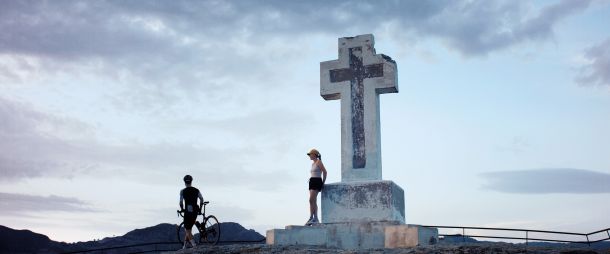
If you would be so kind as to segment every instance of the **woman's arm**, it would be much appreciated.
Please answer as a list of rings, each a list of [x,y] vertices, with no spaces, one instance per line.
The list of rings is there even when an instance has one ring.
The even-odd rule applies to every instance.
[[[321,160],[319,160],[318,163],[319,163],[319,167],[322,173],[323,177],[322,179],[323,183],[324,184],[326,180],[327,176],[327,171],[324,166]]]

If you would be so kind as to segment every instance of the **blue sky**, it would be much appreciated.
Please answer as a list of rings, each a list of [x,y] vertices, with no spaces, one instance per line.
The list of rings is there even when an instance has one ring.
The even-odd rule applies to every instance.
[[[320,149],[332,183],[340,180],[340,114],[338,101],[324,101],[319,94],[319,62],[337,59],[337,38],[374,33],[377,52],[389,55],[397,62],[400,93],[381,95],[381,118],[383,178],[394,181],[405,190],[407,224],[493,226],[588,232],[610,226],[610,159],[610,29],[610,1],[593,1],[249,1],[2,1],[0,11],[0,182],[0,225],[43,233],[55,240],[78,241],[123,234],[131,229],[179,221],[175,214],[183,175],[190,174],[221,221],[234,221],[263,233],[267,229],[302,223],[308,218],[307,181],[310,162],[304,152],[313,147]]]

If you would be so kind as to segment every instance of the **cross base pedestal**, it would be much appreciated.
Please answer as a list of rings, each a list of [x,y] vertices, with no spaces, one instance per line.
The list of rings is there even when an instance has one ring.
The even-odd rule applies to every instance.
[[[325,184],[321,194],[321,218],[323,223],[365,222],[394,222],[398,224],[405,224],[405,209],[404,192],[402,188],[397,185],[392,181],[383,180],[381,181],[343,182],[339,183]]]
[[[405,225],[405,206],[403,189],[391,181],[363,181],[361,182],[354,182],[326,184],[322,192],[322,200],[321,207],[323,223],[310,226],[288,226],[284,229],[273,229],[267,231],[267,244],[278,245],[307,245],[323,247],[349,249],[393,248],[411,247],[434,244],[438,242],[438,230],[434,228],[428,228],[415,225]]]
[[[351,222],[347,223],[319,224],[311,226],[288,226],[284,229],[274,229],[266,231],[266,243],[272,245],[306,245],[331,248],[350,249],[396,248],[422,246],[434,244],[438,242],[438,230],[434,228],[426,228],[415,225],[400,225],[395,222]]]

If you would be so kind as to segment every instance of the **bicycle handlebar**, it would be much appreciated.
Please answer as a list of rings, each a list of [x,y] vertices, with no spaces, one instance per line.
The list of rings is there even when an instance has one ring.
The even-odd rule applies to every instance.
[[[186,211],[184,210],[177,210],[178,215],[182,217],[185,215],[183,215]],[[201,210],[200,212],[199,210],[198,215],[202,215]]]
[[[185,212],[184,208],[183,210],[177,210],[177,213],[179,217],[184,217],[183,213],[185,213]],[[201,204],[204,206],[205,206],[210,203],[209,201],[205,201]],[[198,215],[204,215],[201,212],[201,208],[199,212],[198,210]]]

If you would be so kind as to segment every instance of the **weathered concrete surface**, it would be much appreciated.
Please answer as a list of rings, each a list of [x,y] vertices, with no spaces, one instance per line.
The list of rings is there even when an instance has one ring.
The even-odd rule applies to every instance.
[[[400,248],[433,245],[438,243],[438,229],[422,227],[418,225],[401,225],[396,222],[363,222],[357,223],[352,222],[348,223],[318,224],[314,226],[287,226],[286,229],[275,229],[267,231],[267,244],[278,245],[305,245],[347,249],[395,248]]]
[[[339,59],[320,63],[320,94],[326,100],[332,100],[341,99],[341,182],[369,180],[382,180],[379,105],[379,94],[386,93],[398,93],[396,63],[390,57],[375,53],[373,34],[366,34],[353,37],[339,38]]]
[[[273,229],[267,231],[267,244],[280,245],[293,245],[297,244],[315,246],[351,249],[366,248],[376,248],[383,247],[384,239],[384,226],[390,224],[372,223],[340,223],[336,224],[319,224],[312,226],[287,226],[286,229]]]
[[[326,246],[327,242],[328,234],[328,229],[324,227],[312,226],[287,226],[286,229],[271,229],[266,232],[266,243],[269,244],[294,245],[305,245]]]
[[[300,245],[277,245],[255,244],[241,245],[243,244],[207,246],[198,246],[195,248],[164,253],[189,254],[194,254],[239,253],[274,253],[297,254],[321,253],[346,254],[365,254],[372,253],[379,254],[383,253],[394,254],[422,254],[426,253],[449,254],[459,253],[462,254],[515,254],[519,253],[538,254],[608,254],[610,251],[606,250],[593,250],[585,248],[561,248],[539,247],[527,247],[522,245],[503,243],[478,243],[476,244],[441,244],[430,246],[424,246],[412,248],[401,248],[393,249],[381,248],[361,250],[350,250]]]
[[[405,213],[404,190],[392,181],[364,181],[362,182],[336,183],[326,184],[321,196],[321,218],[323,223],[362,222],[397,222],[400,224],[405,224]]]
[[[275,245],[290,245],[299,244],[315,246],[333,247],[347,249],[358,249],[383,248],[386,244],[386,227],[404,225],[405,218],[404,209],[404,191],[392,181],[367,181],[363,182],[355,182],[327,184],[322,192],[321,217],[323,223],[311,227],[299,226],[288,226],[284,229],[274,229],[267,231],[267,243]],[[418,238],[417,230],[412,237]],[[417,244],[423,241],[415,239]]]
[[[432,245],[438,243],[438,229],[434,228],[430,228],[422,227],[418,225],[398,225],[396,226],[391,226],[385,227],[385,248],[401,248],[421,246]]]
[[[326,247],[331,247],[345,249],[360,249],[383,248],[385,240],[385,232],[384,228],[391,225],[396,225],[396,222],[366,222],[356,223],[353,222],[349,223],[343,223],[329,224],[327,227],[329,232]]]

